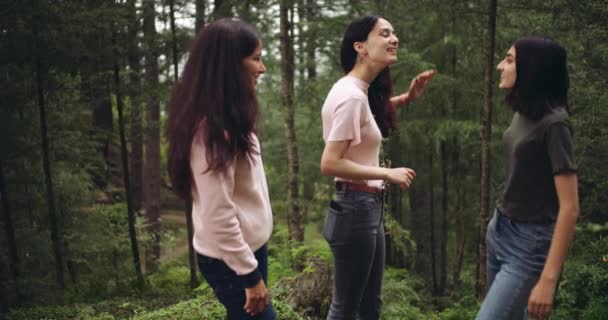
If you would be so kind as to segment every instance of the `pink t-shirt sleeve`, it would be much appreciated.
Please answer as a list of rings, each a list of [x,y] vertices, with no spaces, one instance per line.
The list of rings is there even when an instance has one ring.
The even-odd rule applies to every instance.
[[[354,146],[361,143],[361,128],[366,121],[366,104],[361,99],[350,97],[336,106],[333,113],[331,124],[331,128],[328,135],[327,141],[342,141],[351,140],[350,146]]]

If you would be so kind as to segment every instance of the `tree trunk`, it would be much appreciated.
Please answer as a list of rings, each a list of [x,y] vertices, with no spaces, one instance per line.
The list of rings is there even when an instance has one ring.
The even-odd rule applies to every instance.
[[[138,34],[140,30],[140,24],[137,15],[136,0],[129,0],[128,8],[129,12],[128,23],[128,32],[127,36],[128,46],[129,82],[129,93],[131,112],[130,140],[131,150],[130,176],[131,188],[132,210],[136,213],[140,211],[142,207],[143,195],[143,166],[142,115],[142,108],[141,91],[142,93],[141,78],[140,53],[138,45]]]
[[[491,137],[492,101],[493,78],[494,64],[495,36],[497,0],[490,0],[488,4],[488,28],[485,36],[485,53],[486,61],[484,73],[484,104],[481,127],[481,152],[480,215],[479,252],[477,288],[478,297],[482,298],[485,296],[486,280],[486,233],[489,209],[490,177],[490,145]]]
[[[3,221],[7,241],[10,279],[15,290],[15,296],[17,299],[16,304],[20,304],[20,296],[18,283],[20,262],[18,254],[16,241],[14,228],[12,218],[12,213],[10,210],[9,200],[4,177],[4,171],[1,161],[0,163],[0,198],[2,207]]]
[[[434,149],[434,144],[432,139],[429,144],[429,170],[428,174],[429,178],[429,195],[428,193],[429,201],[429,211],[430,215],[429,219],[430,229],[430,249],[431,269],[432,281],[433,295],[437,295],[438,291],[438,287],[436,261],[436,253],[435,230],[434,191],[434,180],[433,173],[434,161],[433,157]]]
[[[458,139],[455,137],[453,138],[452,165],[453,189],[456,193],[455,219],[456,255],[454,259],[453,274],[453,292],[457,294],[460,293],[460,274],[462,267],[464,254],[465,238],[465,229],[463,207],[463,197],[464,193],[461,189],[461,178],[459,161]]]
[[[131,185],[128,160],[128,151],[126,139],[123,111],[123,102],[120,78],[120,71],[118,63],[119,55],[115,48],[114,57],[114,79],[118,116],[120,140],[121,152],[121,157],[123,172],[123,178],[127,205],[128,225],[131,248],[133,259],[133,264],[139,287],[143,286],[143,277],[141,267],[138,243],[135,226],[135,212],[132,203]]]
[[[293,41],[293,25],[288,18],[289,13],[293,14],[293,7],[290,0],[280,0],[280,39],[281,61],[282,91],[282,101],[285,117],[285,129],[287,140],[288,162],[288,224],[290,239],[299,242],[303,241],[303,232],[299,206],[298,181],[298,154],[295,129],[293,96],[294,88],[294,64]]]
[[[41,139],[43,158],[43,168],[45,179],[46,193],[52,244],[55,261],[56,275],[57,284],[61,290],[65,288],[63,265],[63,260],[61,240],[61,235],[57,217],[53,187],[48,141],[47,121],[44,100],[44,93],[42,75],[42,64],[40,55],[36,55],[36,73],[37,89],[39,112],[41,132]],[[38,42],[37,28],[35,26],[35,38]],[[42,52],[40,48],[36,48],[36,52]]]
[[[147,272],[154,271],[157,269],[160,256],[160,188],[161,184],[160,167],[160,130],[159,126],[160,112],[160,108],[157,94],[159,81],[158,78],[159,73],[158,58],[157,35],[155,27],[155,13],[154,0],[143,0],[143,23],[145,47],[145,92],[147,92],[147,112],[146,116],[147,124],[146,130],[145,181],[145,207],[147,222],[147,229],[152,239],[152,244],[146,249],[146,266]]]
[[[207,0],[196,0],[195,5],[195,34],[197,33],[204,27],[205,23],[205,18],[206,4]]]
[[[315,55],[316,44],[315,41],[317,38],[317,26],[313,23],[313,19],[317,13],[315,0],[303,0],[305,4],[305,20],[308,27],[307,28],[306,44],[305,47],[307,59],[306,58],[307,75],[308,79],[314,79],[317,75]]]
[[[438,295],[444,295],[447,284],[447,252],[448,230],[448,201],[449,197],[448,188],[448,166],[447,151],[448,147],[446,141],[441,141],[440,143],[442,182],[442,215],[441,222],[440,245],[440,277],[438,289]]]
[[[212,15],[215,20],[226,17],[231,17],[232,15],[232,1],[230,0],[214,0],[214,8],[212,14]]]
[[[190,284],[192,288],[196,287],[198,283],[196,272],[195,254],[193,244],[193,222],[191,214],[192,214],[192,206],[190,202],[185,202],[185,213],[187,225],[187,236],[189,252],[188,258],[190,269]],[[178,67],[178,55],[176,34],[174,10],[174,0],[170,0],[169,2],[172,44],[172,53],[174,73],[174,80],[177,84],[179,74]]]

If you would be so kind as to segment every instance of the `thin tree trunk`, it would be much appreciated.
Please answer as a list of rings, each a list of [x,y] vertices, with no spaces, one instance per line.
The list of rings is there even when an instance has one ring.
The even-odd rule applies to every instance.
[[[20,262],[17,249],[15,234],[10,207],[9,200],[4,177],[4,169],[0,161],[0,198],[2,207],[4,228],[7,240],[10,279],[15,290],[16,304],[20,304],[20,295],[18,283]]]
[[[140,24],[137,15],[136,0],[129,0],[128,9],[129,10],[127,39],[128,44],[129,84],[129,94],[131,111],[130,116],[131,125],[130,127],[131,161],[130,166],[132,210],[136,213],[140,211],[142,207],[143,195],[143,166],[142,115],[142,102],[140,93],[142,92],[141,77],[140,52],[138,46],[138,33],[140,30]]]
[[[497,0],[490,0],[488,3],[488,28],[486,32],[485,47],[485,51],[486,63],[484,73],[484,104],[481,127],[481,152],[480,213],[479,252],[477,290],[478,297],[482,298],[485,296],[486,278],[486,233],[489,209],[490,177],[490,151],[492,111],[493,107],[492,99],[493,79],[494,61],[495,39]]]
[[[429,179],[429,193],[428,195],[429,199],[430,219],[429,217],[430,229],[430,249],[431,267],[432,281],[433,295],[437,295],[438,291],[438,284],[436,272],[436,258],[435,227],[434,197],[433,162],[434,162],[433,158],[434,148],[432,140],[429,144],[429,173],[428,171]]]
[[[160,187],[161,183],[160,168],[160,108],[157,93],[159,81],[158,78],[159,73],[158,58],[157,35],[155,27],[155,13],[154,0],[143,0],[143,12],[144,18],[143,22],[144,36],[146,48],[145,53],[145,75],[147,98],[147,112],[146,116],[147,124],[146,130],[145,183],[145,208],[148,227],[147,229],[151,236],[152,242],[150,246],[146,251],[146,266],[147,272],[154,271],[157,269],[160,256]]]
[[[317,39],[317,27],[313,22],[313,18],[316,13],[316,1],[312,0],[303,0],[305,4],[305,14],[307,27],[306,34],[306,53],[307,57],[306,61],[307,73],[308,80],[316,78],[317,74],[316,65],[315,54],[316,44],[314,40]]]
[[[283,88],[282,101],[285,117],[285,130],[287,139],[288,161],[288,224],[290,239],[299,242],[303,241],[303,231],[299,205],[298,182],[299,161],[296,140],[293,97],[294,87],[294,64],[293,41],[293,24],[289,22],[288,15],[289,11],[293,14],[293,8],[289,0],[280,0],[280,37],[281,59],[281,71]]]
[[[36,73],[37,89],[39,112],[41,131],[41,139],[43,158],[43,168],[45,179],[46,193],[52,244],[53,252],[55,260],[56,276],[57,285],[63,290],[65,287],[61,239],[55,203],[49,152],[47,122],[44,98],[44,89],[43,89],[41,57],[37,54],[36,57]],[[38,40],[37,27],[35,27],[35,36],[37,42]],[[41,48],[36,48],[36,52],[40,52]]]
[[[195,33],[197,33],[204,27],[205,23],[205,18],[206,4],[207,0],[196,0],[195,5]]]
[[[459,160],[458,140],[455,136],[453,139],[452,162],[453,189],[456,193],[455,220],[456,254],[454,259],[453,274],[453,293],[460,293],[460,276],[464,254],[465,236],[465,230],[463,208],[463,193],[461,190],[461,178]]]
[[[187,232],[189,253],[188,258],[190,269],[190,284],[192,288],[196,287],[198,283],[196,272],[195,254],[192,240],[193,242],[193,222],[191,214],[192,214],[192,205],[188,200],[185,204],[185,213],[187,225]],[[172,43],[172,52],[174,72],[174,80],[176,84],[179,78],[178,63],[178,55],[175,24],[174,7],[174,0],[170,0],[169,2]]]
[[[448,221],[448,201],[449,197],[448,188],[448,176],[447,141],[441,141],[440,144],[441,161],[442,183],[442,209],[440,247],[440,277],[438,295],[444,295],[447,284],[447,255]]]
[[[116,49],[114,51],[114,82],[115,86],[118,115],[119,128],[121,152],[121,157],[123,172],[123,178],[127,205],[128,225],[131,248],[133,260],[133,264],[139,287],[143,286],[143,277],[141,267],[138,243],[135,225],[135,212],[132,203],[131,185],[128,160],[128,151],[125,130],[123,112],[123,103],[118,60],[119,55]],[[117,35],[114,35],[114,40]]]
[[[214,0],[214,8],[212,14],[213,18],[217,20],[218,19],[231,16],[232,8],[232,1],[230,0]]]

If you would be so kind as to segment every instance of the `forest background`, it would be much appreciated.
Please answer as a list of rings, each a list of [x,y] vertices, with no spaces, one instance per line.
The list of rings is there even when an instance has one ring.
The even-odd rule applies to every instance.
[[[570,99],[579,171],[581,214],[557,296],[557,307],[551,319],[608,319],[608,161],[608,85],[608,2],[601,0],[424,0],[416,1],[228,0],[0,1],[0,231],[0,319],[104,319],[223,319],[223,311],[196,268],[188,238],[191,233],[188,206],[174,196],[166,172],[167,147],[164,132],[168,99],[195,33],[208,22],[221,17],[237,17],[255,25],[264,40],[263,60],[267,68],[258,85],[258,97],[262,110],[259,132],[275,221],[270,247],[270,290],[280,319],[322,319],[326,314],[331,296],[331,254],[320,233],[328,203],[333,194],[332,179],[320,175],[319,162],[323,147],[320,109],[328,91],[341,74],[338,54],[343,32],[353,18],[368,14],[384,15],[394,26],[400,41],[399,61],[391,67],[396,93],[404,92],[417,72],[432,68],[439,71],[421,99],[399,110],[400,131],[383,141],[382,165],[415,168],[418,177],[407,193],[392,187],[386,196],[387,266],[383,291],[383,319],[473,319],[483,296],[485,277],[483,234],[503,177],[501,137],[512,116],[498,89],[496,66],[516,38],[529,34],[555,38],[567,49],[571,84]]]

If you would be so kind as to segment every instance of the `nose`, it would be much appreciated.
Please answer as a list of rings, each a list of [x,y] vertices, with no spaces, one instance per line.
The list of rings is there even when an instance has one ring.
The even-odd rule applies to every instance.
[[[501,61],[497,66],[497,70],[502,73],[503,69],[503,61]]]
[[[260,74],[261,74],[265,73],[266,69],[264,63],[260,61],[260,65],[258,70]]]
[[[391,38],[391,42],[392,42],[396,45],[398,45],[399,41],[398,37],[394,34],[393,34]]]

